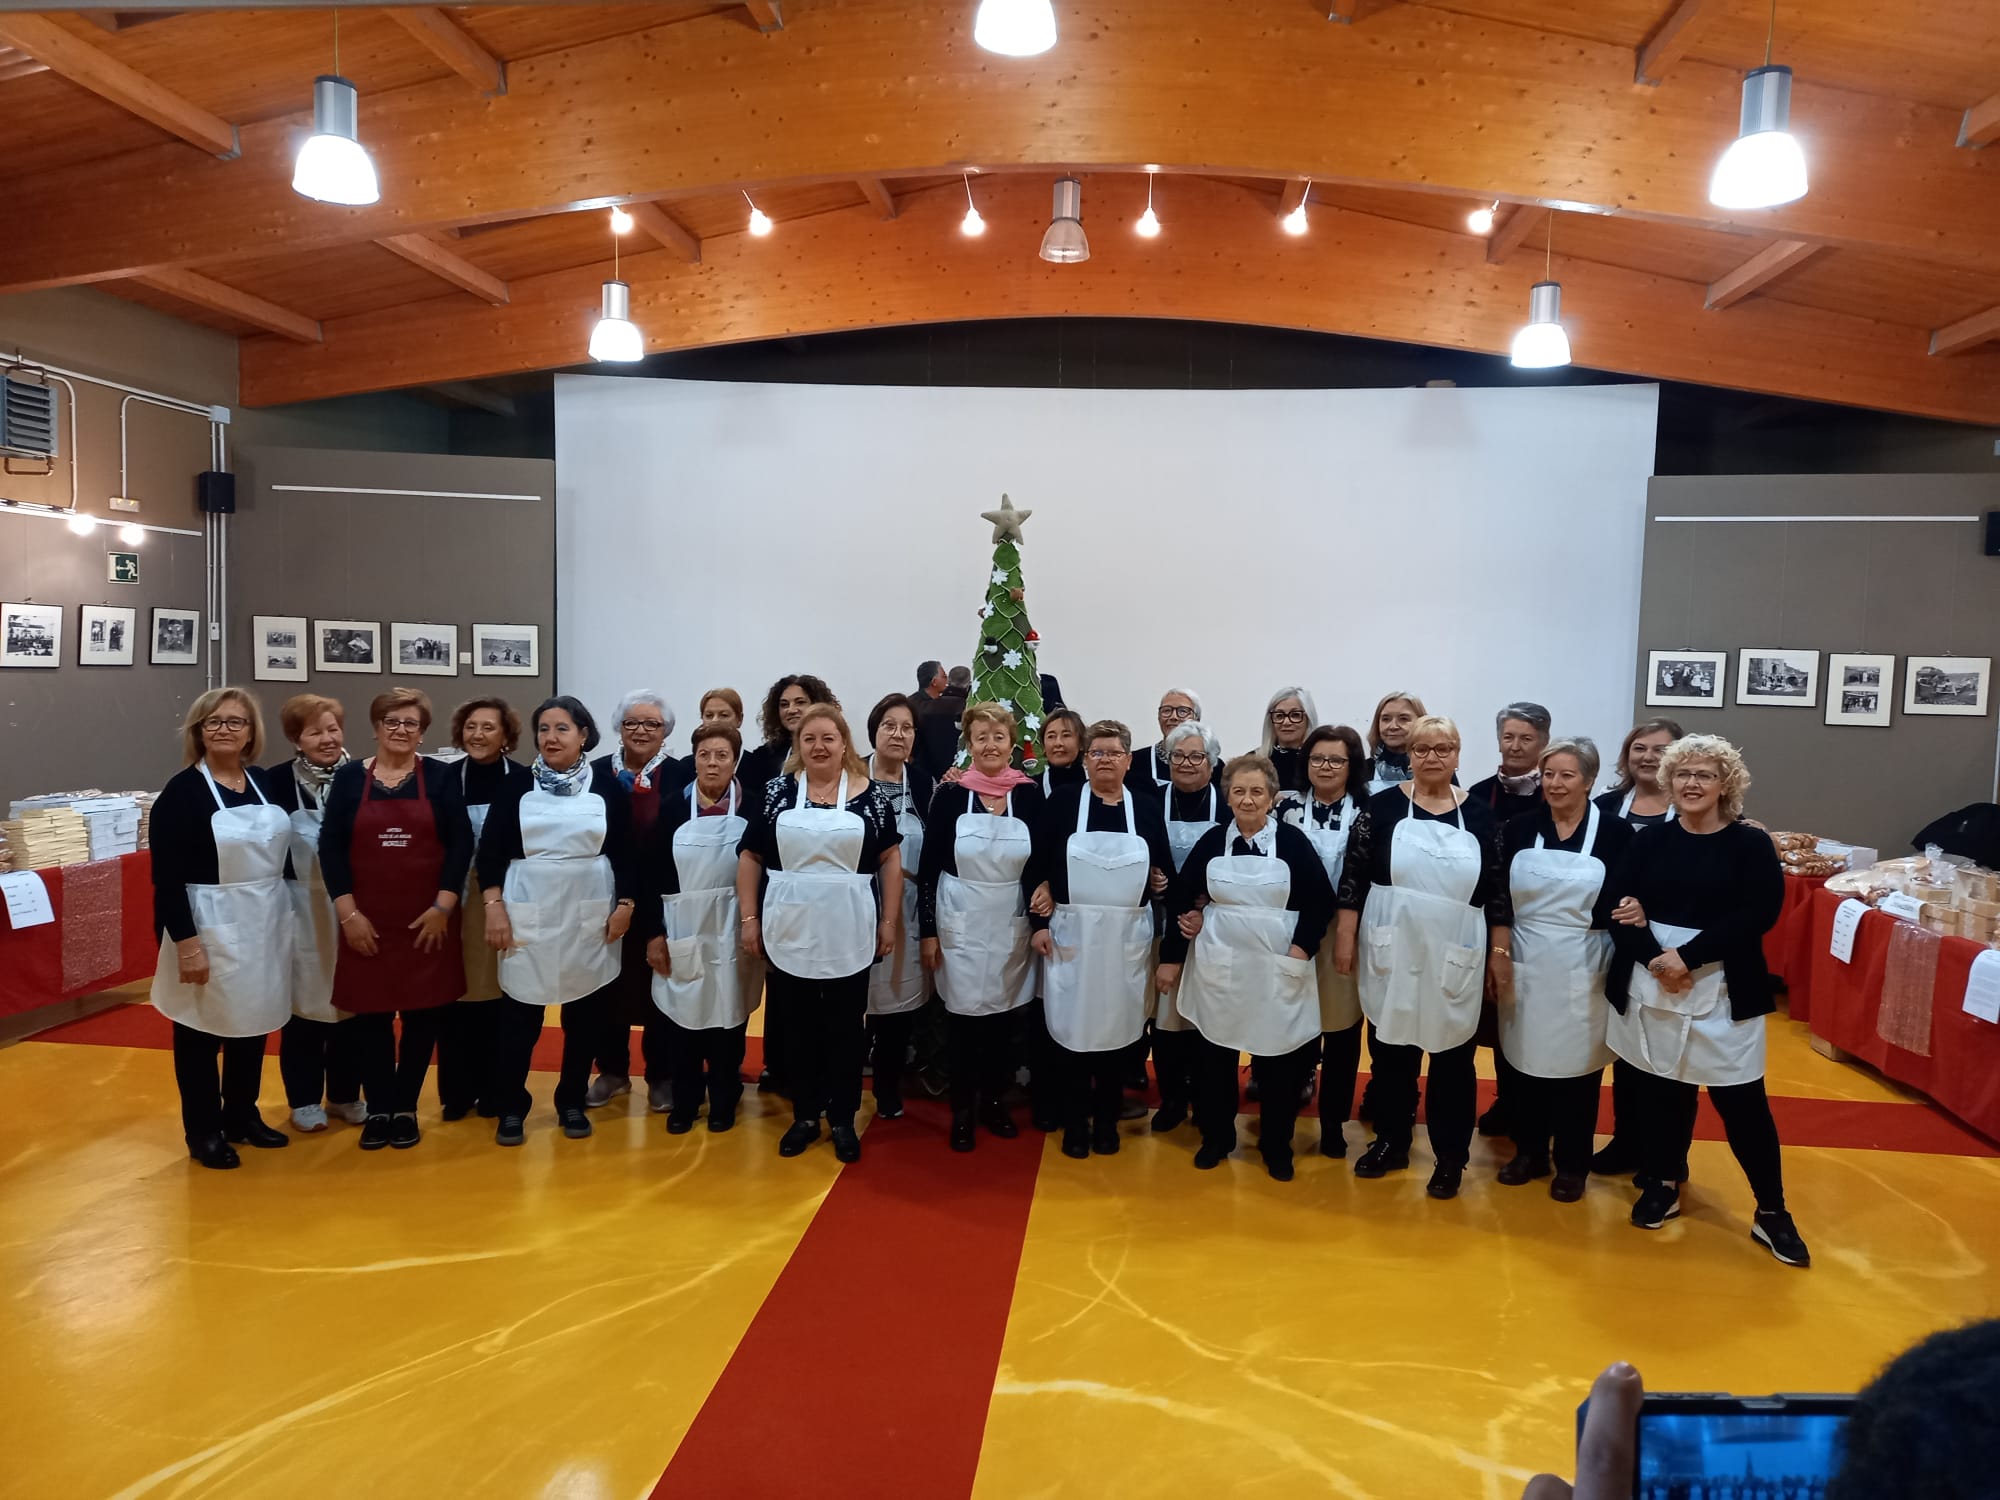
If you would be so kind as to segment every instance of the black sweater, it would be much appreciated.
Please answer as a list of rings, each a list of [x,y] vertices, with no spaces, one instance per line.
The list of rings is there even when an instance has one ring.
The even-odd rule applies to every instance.
[[[1281,793],[1296,793],[1302,791],[1309,785],[1304,747],[1287,747],[1274,745],[1269,756],[1278,773]]]
[[[450,766],[451,773],[461,790],[462,800],[466,807],[488,805],[503,800],[517,802],[532,786],[532,775],[525,766],[504,756],[486,764],[467,757]]]
[[[1157,797],[1166,789],[1164,785],[1170,778],[1171,768],[1161,746],[1157,743],[1152,746],[1135,752],[1125,778],[1126,784]],[[1210,782],[1219,787],[1221,780],[1221,765],[1212,764]]]
[[[473,855],[473,840],[456,768],[419,755],[416,773],[391,790],[375,785],[368,795],[374,800],[417,802],[419,775],[426,794],[444,855],[434,890],[463,892]],[[364,762],[357,759],[340,768],[329,787],[320,840],[321,873],[329,896],[336,898],[353,893],[351,858],[353,832],[362,801],[364,778],[370,774]]]
[[[1087,782],[1087,773],[1080,756],[1077,760],[1063,766],[1049,765],[1035,778],[1037,786],[1042,789],[1046,797],[1070,787],[1081,785]]]
[[[1628,792],[1613,790],[1600,795],[1593,801],[1603,812],[1626,823],[1633,828],[1653,826],[1666,822],[1671,815],[1671,807],[1657,814],[1641,815],[1620,812]]]
[[[1544,840],[1544,848],[1580,854],[1589,819],[1587,812],[1568,840],[1558,839],[1552,813],[1544,805],[1534,812],[1511,819],[1501,830],[1503,864],[1510,874],[1515,855],[1533,846],[1538,835]],[[1589,852],[1605,866],[1605,878],[1592,912],[1591,928],[1601,930],[1608,928],[1616,900],[1611,893],[1613,876],[1631,842],[1633,829],[1614,815],[1600,815],[1598,832]]]
[[[1503,826],[1518,816],[1546,805],[1538,784],[1535,792],[1525,795],[1510,793],[1502,789],[1497,773],[1473,784],[1468,790],[1468,800],[1476,801],[1487,807],[1497,822]]]
[[[1391,849],[1395,826],[1412,813],[1420,820],[1457,822],[1456,813],[1435,814],[1418,807],[1399,784],[1367,798],[1350,834],[1337,893],[1340,909],[1362,911],[1369,889],[1376,884],[1391,884]],[[1465,830],[1478,840],[1482,854],[1481,872],[1468,905],[1484,908],[1489,927],[1512,925],[1511,897],[1501,868],[1499,830],[1489,809],[1469,797],[1461,806]]]
[[[1126,832],[1126,802],[1130,803],[1135,834],[1147,844],[1151,867],[1171,877],[1173,866],[1161,802],[1124,789],[1124,800],[1117,804],[1106,803],[1087,786],[1058,792],[1032,825],[1033,845],[1026,883],[1030,893],[1045,880],[1057,905],[1068,902],[1067,840],[1078,831],[1079,805],[1089,803],[1087,832]],[[1050,919],[1030,913],[1030,925],[1037,930],[1048,926]],[[1149,869],[1147,886],[1143,887],[1137,907],[1147,905],[1151,899]]]
[[[919,938],[936,938],[936,891],[939,878],[946,873],[956,876],[956,825],[961,814],[986,812],[982,800],[961,785],[941,784],[934,794],[926,822],[919,874]],[[1028,825],[1031,837],[1046,804],[1037,783],[1014,787],[1011,793],[1011,815]],[[1033,851],[1020,879],[1024,897],[1033,895]]]
[[[606,825],[601,852],[612,866],[616,898],[638,900],[641,893],[637,854],[632,844],[628,793],[608,765],[593,765],[587,791],[605,799]],[[505,795],[493,799],[474,861],[481,888],[488,890],[502,889],[509,864],[525,857],[520,824],[520,798],[533,788],[532,775],[518,793],[512,791],[511,778]]]
[[[646,941],[664,934],[663,898],[679,894],[682,886],[673,852],[673,837],[680,827],[699,816],[686,787],[662,801],[656,821],[642,840],[638,855],[643,892],[632,929]],[[738,790],[737,814],[748,822],[749,808]],[[725,791],[719,805],[726,810],[728,795]],[[710,818],[721,818],[725,813],[709,813]]]
[[[1334,917],[1335,895],[1319,857],[1304,833],[1271,817],[1266,829],[1275,828],[1275,853],[1290,869],[1290,889],[1285,909],[1297,914],[1292,943],[1312,958]],[[1190,942],[1179,929],[1179,918],[1193,910],[1208,893],[1206,874],[1210,862],[1231,852],[1238,836],[1234,818],[1204,833],[1168,889],[1165,908],[1166,924],[1159,948],[1162,964],[1184,963]]]
[[[197,935],[186,890],[188,884],[212,885],[218,882],[218,862],[211,821],[218,808],[197,763],[176,774],[163,786],[150,815],[149,832],[156,932],[162,928],[176,943]],[[263,800],[282,807],[274,791],[278,773],[246,766],[248,780],[241,794],[217,784],[223,807],[257,806],[261,800],[250,783],[265,791]]]
[[[1775,1007],[1772,982],[1764,958],[1763,937],[1777,921],[1783,905],[1783,869],[1769,835],[1744,823],[1731,823],[1708,835],[1691,834],[1677,820],[1636,830],[1626,852],[1607,884],[1606,897],[1614,905],[1625,896],[1637,898],[1650,922],[1699,929],[1699,935],[1679,948],[1680,957],[1690,970],[1721,961],[1733,1018],[1740,1021],[1770,1013]],[[1614,955],[1607,982],[1607,998],[1622,1015],[1626,1007],[1632,967],[1647,964],[1663,951],[1648,928],[1613,924]]]

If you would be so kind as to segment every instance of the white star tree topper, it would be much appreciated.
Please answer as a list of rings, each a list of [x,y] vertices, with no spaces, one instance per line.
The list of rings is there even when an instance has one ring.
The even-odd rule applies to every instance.
[[[992,542],[996,545],[1004,541],[1023,542],[1022,526],[1033,514],[1032,509],[1016,510],[1007,495],[1003,494],[1000,509],[980,513],[982,518],[992,523],[994,528]],[[996,576],[995,582],[1005,581]]]

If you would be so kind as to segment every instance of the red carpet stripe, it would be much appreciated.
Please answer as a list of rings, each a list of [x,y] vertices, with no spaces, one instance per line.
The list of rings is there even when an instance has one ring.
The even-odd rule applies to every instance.
[[[1030,1128],[1011,1143],[982,1136],[972,1161],[950,1152],[943,1138],[948,1116],[941,1105],[912,1103],[905,1119],[869,1125],[861,1163],[844,1168],[652,1493],[656,1500],[729,1497],[906,1495],[963,1496],[971,1492],[1044,1140]]]

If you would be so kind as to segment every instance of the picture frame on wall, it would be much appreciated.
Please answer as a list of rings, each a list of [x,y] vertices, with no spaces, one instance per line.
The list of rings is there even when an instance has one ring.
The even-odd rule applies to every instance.
[[[196,610],[161,607],[152,609],[149,660],[152,665],[199,665],[201,656],[201,613]]]
[[[1950,656],[1911,656],[1905,659],[1904,714],[1913,715],[1980,717],[1988,713],[1991,659]]]
[[[392,669],[399,674],[456,676],[458,672],[457,626],[453,624],[409,623],[391,622],[389,658]]]
[[[1724,686],[1728,652],[1724,651],[1682,649],[1649,652],[1646,704],[1651,707],[1720,708],[1724,706]]]
[[[305,617],[253,616],[252,655],[255,680],[303,682],[307,679],[308,622]]]
[[[1833,653],[1829,655],[1825,723],[1831,726],[1860,726],[1883,727],[1890,724],[1893,701],[1895,657],[1891,655]]]
[[[84,604],[80,609],[77,662],[81,666],[130,666],[134,664],[134,637],[136,630],[136,608]]]
[[[0,604],[0,667],[54,668],[59,666],[63,611],[59,606],[9,602]]]
[[[539,675],[539,632],[537,626],[521,624],[476,624],[472,625],[473,639],[473,671],[475,675],[531,677]]]
[[[323,672],[358,673],[380,673],[382,669],[381,622],[320,619],[313,623],[314,669]]]
[[[1810,708],[1818,705],[1819,652],[1786,648],[1744,647],[1739,652],[1739,666],[1735,703],[1739,706],[1773,706]]]

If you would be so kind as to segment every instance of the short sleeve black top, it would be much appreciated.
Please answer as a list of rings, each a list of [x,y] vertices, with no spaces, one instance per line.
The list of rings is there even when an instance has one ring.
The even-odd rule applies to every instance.
[[[152,808],[149,825],[150,856],[156,926],[177,942],[193,937],[197,931],[186,891],[188,884],[215,884],[218,880],[218,857],[211,824],[219,793],[222,807],[256,806],[265,801],[281,806],[273,793],[279,772],[247,766],[245,790],[236,793],[218,783],[212,795],[199,764],[185,768],[166,782]]]
[[[1459,822],[1478,841],[1482,855],[1480,876],[1467,904],[1484,909],[1489,926],[1510,926],[1512,921],[1511,899],[1501,866],[1499,829],[1490,810],[1468,796],[1456,812],[1433,813],[1419,807],[1400,784],[1367,798],[1350,834],[1338,889],[1339,907],[1344,910],[1363,910],[1369,889],[1376,884],[1392,885],[1391,852],[1395,828],[1406,816],[1427,821]]]
[[[416,772],[391,789],[377,783],[367,790],[372,801],[418,801],[420,776],[423,797],[429,802],[444,855],[435,889],[462,893],[475,849],[456,767],[420,755]],[[329,896],[336,898],[353,893],[352,840],[366,779],[372,774],[367,763],[356,759],[341,767],[329,785],[320,840],[321,873]]]
[[[1533,846],[1538,835],[1543,841],[1543,848],[1581,854],[1590,819],[1586,814],[1567,840],[1558,837],[1553,815],[1545,805],[1535,811],[1513,818],[1501,827],[1503,866],[1509,873],[1511,898],[1511,872],[1515,855]],[[1600,815],[1597,833],[1589,852],[1605,866],[1605,877],[1593,910],[1591,927],[1600,930],[1608,928],[1610,912],[1616,903],[1611,894],[1613,872],[1617,869],[1632,839],[1633,829],[1616,815]]]
[[[1053,900],[1059,905],[1069,901],[1067,847],[1069,838],[1078,831],[1079,808],[1088,805],[1086,832],[1126,832],[1126,804],[1130,804],[1133,832],[1147,844],[1151,867],[1171,876],[1174,868],[1161,804],[1158,799],[1144,797],[1125,787],[1122,801],[1108,804],[1086,786],[1058,792],[1032,826],[1033,847],[1027,880],[1031,890],[1046,880]],[[1038,930],[1049,925],[1050,919],[1030,914],[1030,925]],[[1151,894],[1143,888],[1139,905],[1149,904]]]

